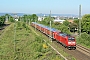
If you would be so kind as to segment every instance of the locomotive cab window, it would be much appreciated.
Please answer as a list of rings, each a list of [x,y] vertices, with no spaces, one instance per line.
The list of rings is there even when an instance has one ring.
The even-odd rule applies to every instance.
[[[69,37],[68,40],[75,40],[75,38]]]

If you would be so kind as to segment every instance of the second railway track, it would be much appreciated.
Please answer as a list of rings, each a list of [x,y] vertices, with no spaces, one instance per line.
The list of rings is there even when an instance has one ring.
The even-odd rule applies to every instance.
[[[87,48],[81,45],[77,44],[77,50],[78,50],[87,55],[90,56],[90,49]]]

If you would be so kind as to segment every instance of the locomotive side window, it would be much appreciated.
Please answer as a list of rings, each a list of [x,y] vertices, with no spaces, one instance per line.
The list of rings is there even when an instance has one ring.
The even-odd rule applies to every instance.
[[[75,40],[75,38],[69,37],[68,40]]]

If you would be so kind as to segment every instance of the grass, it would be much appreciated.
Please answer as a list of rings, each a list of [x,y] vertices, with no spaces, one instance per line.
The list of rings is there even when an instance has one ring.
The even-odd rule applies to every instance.
[[[41,39],[45,38],[42,36],[38,36],[32,31],[31,27],[27,25],[22,25],[25,23],[19,22],[18,21],[15,26],[14,23],[12,23],[6,30],[5,28],[5,32],[1,35],[0,42],[0,60],[65,60],[57,54],[51,47],[46,44],[48,43],[46,43]],[[48,48],[44,48],[43,45],[44,43],[47,47]],[[15,27],[16,25],[16,34],[15,31]]]

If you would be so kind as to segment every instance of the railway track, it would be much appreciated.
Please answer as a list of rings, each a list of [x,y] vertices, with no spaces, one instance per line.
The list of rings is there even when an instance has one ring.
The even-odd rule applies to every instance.
[[[78,44],[77,45],[76,47],[78,48],[76,49],[87,55],[90,56],[90,49],[87,48]]]
[[[1,37],[5,32],[7,28],[8,28],[10,24],[4,24],[6,25],[1,28],[0,29],[0,39]]]

